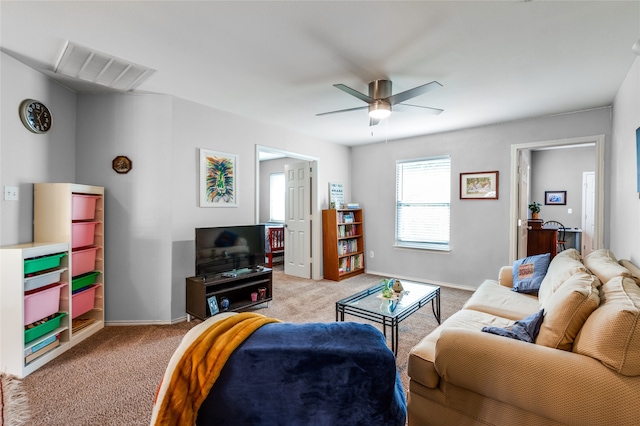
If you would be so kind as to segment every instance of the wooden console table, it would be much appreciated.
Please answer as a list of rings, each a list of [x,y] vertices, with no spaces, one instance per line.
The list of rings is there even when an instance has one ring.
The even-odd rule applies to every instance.
[[[249,307],[271,301],[273,297],[272,288],[272,270],[268,268],[263,268],[259,270],[245,268],[232,271],[236,276],[223,276],[223,274],[210,274],[202,276],[190,277],[186,279],[186,306],[187,318],[189,322],[192,316],[204,320],[211,316],[207,300],[214,295],[219,306],[222,297],[229,299],[230,305],[226,311],[239,311]],[[259,299],[255,301],[251,300],[251,293],[258,292],[258,288],[266,288],[265,298]]]
[[[552,260],[557,254],[557,229],[535,228],[531,228],[528,230],[527,243],[527,256],[549,253]]]

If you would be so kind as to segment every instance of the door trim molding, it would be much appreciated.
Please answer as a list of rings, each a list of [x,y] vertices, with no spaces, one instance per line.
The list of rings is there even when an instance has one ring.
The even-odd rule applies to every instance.
[[[511,264],[516,259],[517,255],[518,234],[517,230],[518,212],[518,201],[517,197],[519,184],[518,171],[518,158],[520,150],[532,150],[544,148],[587,144],[590,143],[595,143],[596,153],[595,169],[596,177],[596,188],[595,201],[596,217],[594,241],[594,249],[604,248],[604,203],[605,171],[605,135],[598,135],[554,140],[533,142],[524,143],[511,145],[510,198],[510,210],[509,235],[510,247],[509,251]]]
[[[321,239],[321,212],[318,208],[318,197],[320,193],[318,186],[319,181],[317,177],[320,166],[320,159],[315,157],[299,153],[257,144],[255,146],[255,181],[254,185],[255,197],[255,216],[254,220],[256,224],[260,222],[260,154],[262,152],[281,155],[283,157],[288,157],[303,161],[315,162],[317,168],[313,172],[313,177],[311,181],[311,242],[311,279],[316,280],[322,279],[322,272],[320,268],[322,264],[321,258],[322,252]]]

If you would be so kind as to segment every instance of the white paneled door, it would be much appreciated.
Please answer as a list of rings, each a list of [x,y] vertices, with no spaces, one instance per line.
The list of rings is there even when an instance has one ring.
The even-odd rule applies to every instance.
[[[286,192],[285,197],[285,264],[284,268],[285,274],[306,278],[311,278],[311,193],[313,175],[316,165],[316,161],[306,161],[298,163],[285,165]]]

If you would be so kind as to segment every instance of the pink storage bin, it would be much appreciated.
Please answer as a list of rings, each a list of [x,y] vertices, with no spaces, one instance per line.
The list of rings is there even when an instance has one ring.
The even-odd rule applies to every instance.
[[[54,314],[59,311],[61,288],[67,284],[65,283],[60,283],[46,287],[37,291],[30,292],[24,296],[24,325],[30,324]]]
[[[75,277],[82,274],[93,271],[95,268],[95,264],[97,251],[100,247],[91,247],[83,249],[72,251],[72,276]]]
[[[97,200],[101,196],[94,195],[72,194],[72,220],[91,220],[95,218],[95,209]]]
[[[94,243],[95,231],[96,225],[100,222],[77,222],[72,224],[72,248],[76,248],[80,247],[89,246]]]
[[[71,307],[72,315],[72,320],[83,314],[93,309],[95,304],[95,294],[97,285],[91,285],[87,289],[77,293],[72,296],[72,303]]]

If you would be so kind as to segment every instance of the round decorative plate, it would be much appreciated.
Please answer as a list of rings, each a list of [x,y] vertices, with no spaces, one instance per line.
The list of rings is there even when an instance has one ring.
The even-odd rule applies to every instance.
[[[125,174],[129,172],[132,168],[132,162],[128,157],[124,156],[117,156],[112,162],[112,166],[113,170],[120,174]]]

